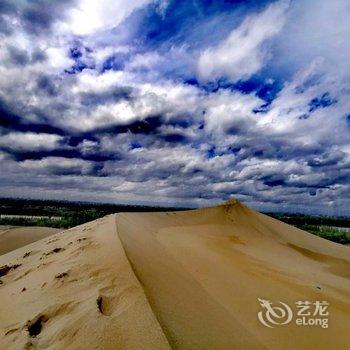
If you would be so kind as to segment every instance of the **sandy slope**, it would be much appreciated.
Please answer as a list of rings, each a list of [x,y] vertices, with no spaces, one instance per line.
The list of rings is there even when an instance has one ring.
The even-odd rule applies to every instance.
[[[62,229],[58,229],[46,227],[30,227],[8,226],[0,226],[0,255],[4,254],[21,247],[41,239],[49,236],[58,232],[62,231]]]
[[[109,216],[33,243],[0,257],[0,266],[7,264],[11,266],[22,265],[12,269],[4,276],[0,278],[3,283],[0,287],[0,349],[147,349],[168,349],[169,345],[147,301],[142,288],[135,277],[125,256],[123,249],[116,233],[114,216]]]
[[[165,213],[117,214],[117,229],[136,274],[144,287],[153,309],[170,343],[174,348],[189,349],[347,349],[350,342],[350,249],[317,237],[251,210],[235,202],[224,206],[187,212]],[[257,298],[268,299],[272,301],[284,301],[293,307],[297,300],[325,300],[329,302],[330,324],[328,330],[313,326],[297,326],[292,323],[269,329],[258,322],[257,313],[261,310]]]
[[[0,294],[0,349],[165,349],[170,347],[181,349],[347,349],[350,339],[350,249],[322,239],[255,212],[236,202],[218,207],[184,212],[162,213],[123,213],[106,217],[36,242],[11,252],[0,257],[0,274],[7,273],[1,277]],[[286,302],[292,306],[298,300],[327,300],[330,304],[330,325],[328,329],[312,326],[297,326],[293,323],[269,329],[258,322],[257,313],[261,310],[257,298]]]

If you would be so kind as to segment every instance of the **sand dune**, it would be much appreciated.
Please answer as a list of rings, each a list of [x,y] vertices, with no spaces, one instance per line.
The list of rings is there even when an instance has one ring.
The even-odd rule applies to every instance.
[[[350,339],[350,248],[330,242],[253,211],[236,201],[232,201],[221,206],[184,212],[152,213],[122,213],[106,217],[22,247],[0,257],[0,271],[2,283],[0,287],[0,349],[38,348],[63,349],[329,349],[347,349]],[[295,310],[295,302],[302,300],[329,302],[329,327],[325,330],[319,326],[299,326],[294,322],[269,328],[260,323],[257,316],[262,309],[258,299],[284,302]]]
[[[31,227],[9,226],[0,226],[0,255],[4,254],[11,251],[26,245],[56,233],[62,231],[62,229],[51,228],[47,227]]]
[[[142,288],[132,271],[116,233],[114,216],[110,216],[49,237],[11,252],[0,257],[0,267],[7,265],[10,269],[5,276],[0,277],[3,283],[0,287],[0,349],[148,349],[168,349],[169,345],[148,303]]]

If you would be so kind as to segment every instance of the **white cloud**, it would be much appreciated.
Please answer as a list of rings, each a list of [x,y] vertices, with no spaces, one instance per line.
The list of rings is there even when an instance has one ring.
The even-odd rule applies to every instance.
[[[331,144],[343,145],[348,143],[348,139],[345,120],[345,116],[348,115],[350,108],[350,102],[348,98],[348,75],[340,76],[337,73],[337,67],[329,68],[322,59],[316,59],[296,74],[291,81],[287,82],[276,98],[272,103],[268,112],[264,114],[259,115],[257,126],[264,129],[271,135],[283,135],[286,137],[291,137],[295,145],[306,147],[310,145]],[[310,110],[310,102],[316,98],[320,98],[323,94],[328,94],[330,99],[333,101],[331,105],[311,111]],[[328,133],[332,129],[332,138]]]
[[[291,72],[301,69],[316,57],[322,57],[331,68],[339,70],[339,75],[349,71],[348,58],[350,55],[350,28],[349,24],[350,4],[348,0],[306,0],[302,1],[293,1],[288,12],[288,16],[284,27],[276,43],[276,50],[273,62],[273,69],[281,70]]]
[[[3,147],[17,151],[30,151],[49,150],[54,149],[57,145],[61,137],[57,135],[44,134],[30,133],[32,132],[23,133],[17,132],[13,132],[8,134],[0,136],[0,147]]]
[[[56,174],[60,175],[65,174],[72,174],[77,173],[83,175],[89,174],[93,168],[93,163],[80,159],[72,159],[61,157],[48,157],[40,160],[26,160],[19,163],[21,167],[39,174]]]
[[[119,71],[108,71],[99,75],[91,70],[86,70],[80,74],[75,83],[71,86],[67,86],[67,100],[73,99],[74,107],[74,113],[69,110],[61,116],[58,122],[65,126],[79,130],[89,130],[99,127],[105,127],[117,124],[124,124],[138,120],[142,120],[149,116],[162,115],[168,118],[181,114],[186,115],[195,113],[200,106],[202,95],[198,88],[169,80],[161,79],[156,83],[143,82],[137,74]],[[84,93],[107,93],[119,86],[125,86],[132,89],[132,96],[130,100],[113,101],[101,105],[91,106],[84,108],[81,104],[79,96]],[[76,111],[78,108],[82,112],[77,116]]]
[[[249,78],[253,74],[259,71],[264,65],[268,57],[267,53],[263,46],[266,40],[278,34],[284,25],[286,12],[289,1],[281,1],[267,7],[264,11],[258,14],[247,17],[240,26],[232,31],[227,38],[216,46],[207,49],[202,52],[199,58],[198,65],[198,74],[200,78],[205,81],[210,81],[222,77],[228,78],[232,81]]]
[[[208,97],[205,101],[206,111],[205,118],[206,132],[221,135],[225,132],[227,128],[235,128],[245,129],[245,126],[249,125],[250,127],[256,123],[256,116],[253,112],[254,108],[258,108],[264,102],[253,94],[244,94],[237,91],[233,92],[225,90],[219,90],[218,92]]]
[[[80,0],[77,6],[70,11],[67,22],[62,26],[78,35],[85,35],[94,33],[97,31],[105,29],[110,29],[117,26],[136,9],[141,7],[152,1],[150,0],[132,0],[134,1],[126,0],[98,0],[100,1],[92,0]]]
[[[143,54],[136,54],[127,65],[126,69],[130,70],[145,69],[150,69],[155,68],[159,65],[165,62],[165,58],[161,56],[156,52],[147,52]]]

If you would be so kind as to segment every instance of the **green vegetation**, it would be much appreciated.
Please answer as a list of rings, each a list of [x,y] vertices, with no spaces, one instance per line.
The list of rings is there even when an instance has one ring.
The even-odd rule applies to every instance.
[[[332,241],[337,243],[344,244],[349,244],[350,242],[350,232],[344,230],[340,228],[325,226],[307,225],[305,225],[300,228],[306,231],[314,234],[318,236]]]
[[[350,228],[350,219],[346,217],[336,217],[324,216],[314,215],[314,216],[302,214],[297,214],[275,213],[266,213],[266,214],[284,222],[297,227],[301,227],[305,225],[309,225],[339,227]]]
[[[87,210],[78,214],[69,213],[65,213],[60,219],[53,219],[49,217],[45,218],[40,217],[36,218],[35,216],[29,217],[0,217],[0,225],[23,226],[42,226],[47,227],[60,228],[64,229],[73,227],[84,223],[90,221],[94,220],[102,216],[101,213]]]
[[[350,244],[350,219],[345,217],[314,216],[299,214],[293,214],[269,213],[269,215],[277,219],[323,238],[330,240],[337,243],[344,244]]]
[[[123,205],[77,202],[42,200],[10,199],[7,198],[3,199],[0,198],[0,215],[5,215],[0,218],[0,225],[29,226],[42,226],[66,229],[94,220],[109,214],[120,212],[128,212],[165,211],[173,211],[187,208],[172,208]]]

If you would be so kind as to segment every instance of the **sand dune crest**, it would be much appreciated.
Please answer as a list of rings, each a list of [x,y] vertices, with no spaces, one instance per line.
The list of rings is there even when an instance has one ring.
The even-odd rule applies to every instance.
[[[350,249],[317,237],[251,210],[235,199],[217,207],[181,212],[143,213],[121,213],[103,218],[35,242],[0,256],[0,349],[168,349],[341,349],[346,349],[350,340],[348,330],[350,326]],[[325,329],[319,326],[300,326],[295,323],[295,314],[289,323],[269,328],[260,322],[258,316],[262,309],[261,303],[268,301],[282,302],[295,311],[295,303],[302,300],[329,302],[329,327]]]

